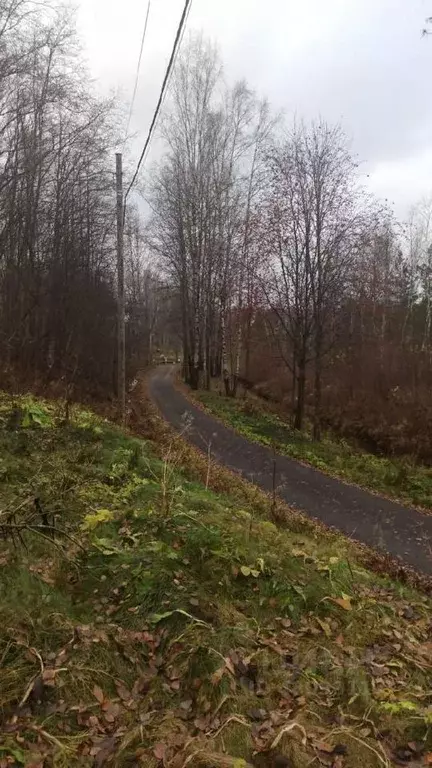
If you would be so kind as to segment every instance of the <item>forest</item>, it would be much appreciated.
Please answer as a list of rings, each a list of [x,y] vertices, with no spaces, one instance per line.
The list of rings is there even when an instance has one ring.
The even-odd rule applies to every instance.
[[[296,430],[310,424],[316,439],[327,428],[358,439],[371,451],[406,454],[428,463],[432,456],[430,390],[432,371],[432,199],[414,203],[408,222],[397,222],[388,203],[374,198],[368,190],[360,162],[342,128],[318,118],[311,123],[277,114],[245,81],[228,84],[217,48],[200,34],[191,34],[182,46],[159,126],[162,149],[140,182],[146,213],[138,198],[125,214],[127,372],[130,379],[165,353],[182,360],[184,378],[191,387],[209,389],[213,380],[222,380],[225,394],[235,397],[248,387],[279,405]],[[1,143],[0,188],[1,231],[0,312],[1,386],[49,386],[61,396],[116,399],[116,286],[114,152],[123,138],[120,104],[96,97],[79,63],[81,55],[71,11],[34,6],[25,0],[2,0],[0,12]]]
[[[431,457],[430,431],[432,241],[431,236],[432,201],[424,200],[414,206],[408,222],[397,222],[388,203],[374,198],[365,186],[361,165],[341,128],[318,119],[310,124],[273,114],[268,101],[260,100],[244,81],[228,87],[216,48],[201,38],[192,39],[179,61],[163,126],[166,151],[149,181],[153,215],[147,230],[150,246],[178,303],[185,380],[193,388],[209,388],[213,377],[222,378],[227,396],[235,396],[242,384],[281,404],[297,430],[310,421],[316,439],[325,427],[361,439],[369,449],[393,453],[409,453],[427,462]]]

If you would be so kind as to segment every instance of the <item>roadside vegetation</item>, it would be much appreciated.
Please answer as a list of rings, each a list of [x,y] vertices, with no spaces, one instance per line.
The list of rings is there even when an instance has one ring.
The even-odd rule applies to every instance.
[[[262,502],[240,505],[236,497],[217,494],[179,471],[181,445],[174,440],[166,450],[126,434],[93,413],[75,409],[66,420],[64,406],[31,398],[0,397],[0,592],[0,766],[9,766],[217,766],[307,766],[388,766],[396,759],[419,765],[432,760],[431,625],[431,602],[424,594],[380,577],[362,567],[353,545],[341,538],[293,525],[280,530],[264,516]]]
[[[249,439],[273,447],[278,452],[307,463],[322,471],[376,492],[399,499],[408,504],[419,506],[428,510],[432,509],[432,469],[417,463],[408,458],[378,456],[362,450],[353,443],[328,433],[324,434],[319,442],[312,438],[311,432],[295,430],[271,409],[256,398],[248,396],[242,399],[223,396],[213,391],[201,391],[193,394],[196,399],[215,415]]]

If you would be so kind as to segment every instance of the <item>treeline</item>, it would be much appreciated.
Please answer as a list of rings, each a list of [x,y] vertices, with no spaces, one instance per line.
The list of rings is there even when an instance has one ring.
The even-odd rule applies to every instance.
[[[179,60],[163,125],[166,152],[152,176],[151,201],[153,213],[150,229],[151,243],[180,307],[185,380],[193,387],[210,387],[211,377],[222,377],[227,394],[237,394],[239,380],[257,384],[292,413],[293,425],[301,430],[309,421],[318,440],[324,427],[336,426],[340,431],[362,437],[369,446],[381,450],[411,452],[424,459],[432,456],[431,430],[432,338],[432,206],[419,208],[407,225],[401,228],[385,205],[372,198],[362,185],[358,163],[341,129],[319,120],[311,124],[276,119],[266,101],[259,101],[243,81],[230,88],[225,82],[217,50],[197,36],[190,40]]]
[[[88,394],[113,393],[116,379],[116,319],[114,154],[120,133],[118,110],[113,101],[95,98],[81,57],[72,15],[67,9],[23,0],[0,0],[0,385],[13,387],[23,383],[57,381]],[[155,312],[160,285],[143,259],[142,235],[133,214],[126,223],[127,295],[128,335],[135,353],[129,360],[129,371],[150,357],[150,336],[155,333]]]

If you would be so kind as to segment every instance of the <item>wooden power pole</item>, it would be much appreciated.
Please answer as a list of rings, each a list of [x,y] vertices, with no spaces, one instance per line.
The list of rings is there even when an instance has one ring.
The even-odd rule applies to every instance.
[[[118,320],[117,325],[117,335],[118,351],[117,355],[118,379],[118,395],[119,417],[123,425],[126,419],[126,397],[125,344],[125,304],[124,281],[124,246],[123,242],[124,220],[123,186],[122,169],[122,153],[116,153],[116,200],[117,222],[117,277],[118,295],[117,316]]]

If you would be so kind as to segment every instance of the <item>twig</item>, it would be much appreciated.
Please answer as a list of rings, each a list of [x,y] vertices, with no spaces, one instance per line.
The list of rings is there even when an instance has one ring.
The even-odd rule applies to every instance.
[[[235,722],[246,727],[250,729],[252,727],[250,723],[247,722],[243,719],[236,715],[231,715],[220,727],[213,735],[212,733],[212,738],[216,738],[225,728],[230,722]]]
[[[31,678],[31,679],[25,691],[25,692],[18,705],[18,709],[21,709],[24,705],[28,699],[32,692],[34,688],[35,681],[40,677],[38,673]]]
[[[26,531],[35,533],[48,541],[59,549],[61,550],[60,545],[49,536],[43,533],[44,530],[53,528],[52,526],[40,524],[33,524],[30,522],[24,523],[13,523],[4,523],[0,526],[0,530],[3,531],[9,532],[13,535],[14,531],[18,535],[22,532]],[[76,539],[62,529],[56,528],[56,532],[68,539],[75,545],[85,552],[88,550]]]
[[[279,733],[271,744],[270,749],[275,749],[284,734],[289,732],[296,728],[297,728],[303,733],[302,743],[306,744],[307,739],[307,735],[305,730],[303,726],[295,721],[283,727]]]
[[[390,763],[384,753],[384,757],[372,746],[362,739],[356,736],[349,730],[340,729],[331,733],[335,734],[339,733],[348,734],[349,738],[354,740],[366,747],[376,755],[381,763],[387,768],[390,768]]]
[[[350,561],[347,557],[346,559],[352,580],[352,584],[353,586],[355,592],[356,590],[356,585],[354,577],[354,575]]]
[[[43,729],[36,726],[30,726],[30,730],[32,730],[36,733],[40,734],[44,738],[51,743],[55,744],[62,752],[65,748],[63,744],[54,736]]]
[[[200,749],[202,750],[198,750],[190,754],[186,759],[182,765],[182,768],[186,768],[187,765],[198,755],[204,751],[204,750]]]
[[[227,694],[222,697],[222,698],[212,715],[212,717],[215,717],[216,715],[230,698],[233,698],[229,695]]]
[[[44,664],[41,656],[37,650],[33,647],[24,646],[38,659],[40,666],[41,674],[43,674],[44,670]]]
[[[34,497],[32,496],[23,500],[13,512],[9,512],[9,515],[14,515],[23,507],[27,504],[34,501]],[[6,506],[3,510],[0,510],[0,517],[1,517],[6,514],[6,513],[10,508],[12,505],[12,501],[10,504]]]

